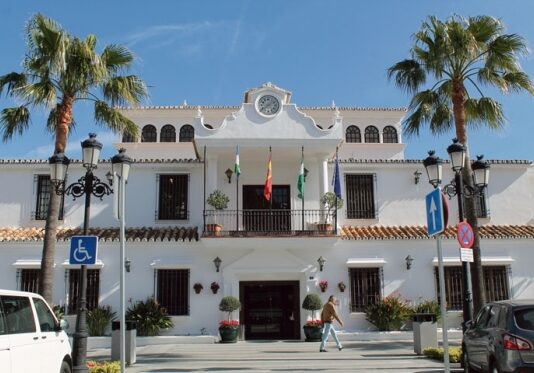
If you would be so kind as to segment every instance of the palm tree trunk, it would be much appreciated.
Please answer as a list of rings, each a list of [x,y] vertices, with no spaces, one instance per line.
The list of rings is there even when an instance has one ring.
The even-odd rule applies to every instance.
[[[50,199],[47,217],[45,227],[45,231],[42,254],[40,278],[39,281],[39,290],[41,295],[51,304],[53,303],[53,289],[54,267],[55,252],[57,237],[57,231],[61,196],[56,194],[53,185],[50,192]],[[70,126],[72,122],[72,114],[73,98],[66,96],[58,106],[58,122],[56,128],[56,137],[54,153],[64,153],[66,149],[68,134]]]
[[[478,221],[476,215],[475,202],[474,198],[464,198],[465,216],[466,219],[473,229],[474,235],[473,253],[474,261],[471,265],[472,279],[473,307],[473,311],[475,315],[485,303],[485,292],[483,276],[483,271],[481,258],[480,243],[478,228]],[[453,93],[452,97],[453,107],[453,113],[455,122],[456,134],[458,141],[466,147],[467,152],[465,162],[465,166],[462,171],[463,182],[466,187],[473,189],[474,185],[473,180],[473,174],[470,165],[466,124],[465,99],[465,89],[462,82],[453,82]]]

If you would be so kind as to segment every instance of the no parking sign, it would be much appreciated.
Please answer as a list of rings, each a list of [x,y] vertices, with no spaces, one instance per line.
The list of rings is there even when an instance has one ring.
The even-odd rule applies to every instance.
[[[472,228],[469,223],[465,222],[461,222],[458,224],[457,231],[457,237],[459,244],[460,242],[460,247],[465,248],[470,248],[473,246],[474,240],[474,233]]]

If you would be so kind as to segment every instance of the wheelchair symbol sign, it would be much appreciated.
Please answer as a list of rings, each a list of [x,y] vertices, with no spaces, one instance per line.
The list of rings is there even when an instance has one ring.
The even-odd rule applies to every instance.
[[[71,239],[70,254],[70,258],[69,263],[72,265],[90,265],[95,264],[97,259],[98,237],[96,236],[72,236]]]

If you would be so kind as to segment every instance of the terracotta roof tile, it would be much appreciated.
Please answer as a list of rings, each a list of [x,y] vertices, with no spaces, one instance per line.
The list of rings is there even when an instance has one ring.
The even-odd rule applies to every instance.
[[[192,240],[199,241],[198,227],[176,227],[154,228],[140,227],[142,228],[128,228],[125,233],[127,241],[133,242],[150,241],[154,242],[158,241],[162,242],[166,241],[173,242]],[[44,237],[44,228],[0,228],[0,242],[20,242],[43,241]],[[93,228],[89,230],[89,235],[97,235],[100,241],[119,241],[119,228]],[[72,235],[82,235],[82,228],[60,228],[57,233],[57,241],[61,242],[68,241]]]
[[[341,238],[348,240],[383,240],[406,239],[429,239],[424,226],[343,226],[341,230]],[[484,239],[507,239],[534,238],[534,225],[486,225],[479,227],[480,237]],[[449,226],[441,236],[446,239],[456,239],[456,228],[453,226]]]

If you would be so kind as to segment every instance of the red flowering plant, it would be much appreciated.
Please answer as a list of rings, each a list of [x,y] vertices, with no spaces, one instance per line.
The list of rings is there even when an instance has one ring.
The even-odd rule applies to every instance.
[[[319,286],[322,292],[325,292],[327,290],[328,286],[328,281],[324,280],[319,282]]]
[[[240,301],[236,297],[230,296],[226,296],[222,298],[222,299],[219,305],[219,310],[227,313],[228,315],[227,319],[219,322],[219,329],[237,329],[239,326],[239,320],[232,320],[232,313],[238,310],[241,306]]]
[[[239,320],[221,320],[219,323],[219,328],[235,328],[239,327]]]
[[[322,321],[317,319],[318,320],[307,320],[305,326],[312,327],[321,327],[323,326],[323,322]]]

